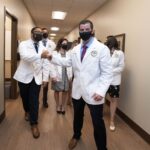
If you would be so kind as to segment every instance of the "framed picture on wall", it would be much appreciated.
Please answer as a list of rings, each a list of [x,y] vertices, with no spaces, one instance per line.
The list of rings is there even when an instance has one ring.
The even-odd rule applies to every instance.
[[[124,52],[125,52],[125,33],[116,35],[115,36],[118,42],[119,48],[120,49]]]

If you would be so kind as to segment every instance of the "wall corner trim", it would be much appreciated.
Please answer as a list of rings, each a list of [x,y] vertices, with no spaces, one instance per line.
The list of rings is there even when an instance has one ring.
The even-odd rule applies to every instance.
[[[129,125],[135,132],[139,135],[149,144],[150,144],[150,135],[145,131],[138,125],[132,120],[124,113],[120,110],[117,108],[117,112],[116,110],[117,115]],[[110,104],[109,100],[106,100],[106,104],[110,105]]]

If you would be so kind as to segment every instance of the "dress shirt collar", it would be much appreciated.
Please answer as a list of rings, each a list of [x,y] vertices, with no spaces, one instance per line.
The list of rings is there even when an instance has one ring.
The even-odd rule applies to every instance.
[[[82,49],[83,45],[85,45],[87,46],[88,49],[94,40],[94,37],[93,36],[91,37],[90,38],[86,44],[86,42],[82,42],[81,47]]]

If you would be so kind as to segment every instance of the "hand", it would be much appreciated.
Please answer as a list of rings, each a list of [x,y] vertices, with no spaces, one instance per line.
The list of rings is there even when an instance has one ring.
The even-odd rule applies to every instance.
[[[95,101],[100,101],[104,98],[98,94],[94,93],[92,97]]]
[[[48,58],[49,52],[48,50],[44,50],[41,55],[41,58]]]
[[[47,58],[50,60],[52,59],[52,54],[49,53]]]
[[[42,85],[44,86],[42,87],[46,87],[48,84],[48,82],[43,81]]]

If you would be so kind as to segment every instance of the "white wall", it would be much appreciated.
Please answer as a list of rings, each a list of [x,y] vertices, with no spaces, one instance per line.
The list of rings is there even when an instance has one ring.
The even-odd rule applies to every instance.
[[[0,98],[1,96],[0,101],[0,116],[4,110],[4,70],[3,72],[4,68],[4,48],[3,50],[4,44],[4,36],[3,38],[4,32],[4,13],[3,0],[1,0],[0,3],[0,54],[1,52],[0,59],[0,65],[1,63],[0,68]]]
[[[149,11],[150,1],[148,0],[109,0],[104,6],[99,9],[96,13],[88,18],[93,21],[95,28],[96,33],[96,37],[104,42],[107,35],[115,35],[123,33],[126,33],[125,51],[126,65],[125,72],[124,70],[121,89],[121,98],[119,102],[119,109],[127,115],[131,119],[142,128],[150,135],[150,120],[148,116],[150,113],[150,92],[149,88],[150,84],[150,63],[149,59],[150,55],[150,46],[149,42],[150,30],[150,15]],[[75,39],[78,37],[74,36],[78,33],[78,29],[73,30],[68,36],[69,40],[73,38]]]
[[[6,9],[18,19],[18,39],[21,40],[28,39],[30,36],[30,31],[31,29],[34,25],[34,23],[23,3],[22,0],[0,0],[0,98],[0,116],[4,110],[4,7],[5,5]]]
[[[18,39],[22,41],[23,40],[28,39],[30,36],[30,31],[31,29],[34,25],[34,23],[31,17],[23,3],[22,0],[5,0],[5,5],[6,9],[18,19]]]
[[[5,33],[5,41],[7,41],[7,43],[5,43],[5,60],[11,60],[11,31],[6,30]]]
[[[5,43],[5,60],[11,60],[11,28],[12,20],[8,17],[6,15],[5,28],[5,41],[8,41],[6,42]]]

